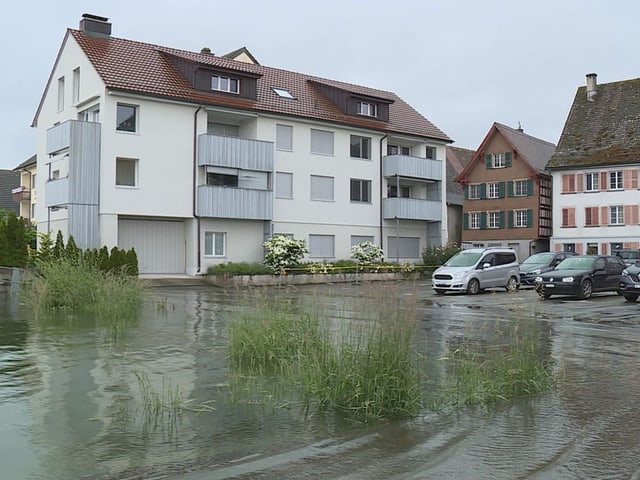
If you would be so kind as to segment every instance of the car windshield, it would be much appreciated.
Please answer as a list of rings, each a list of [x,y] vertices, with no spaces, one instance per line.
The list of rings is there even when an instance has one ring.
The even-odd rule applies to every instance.
[[[554,258],[555,254],[551,252],[546,253],[540,253],[532,255],[523,261],[523,264],[537,264],[546,265]]]
[[[444,265],[451,267],[466,267],[474,265],[477,262],[481,255],[481,253],[477,252],[470,252],[460,251],[448,260]]]
[[[592,269],[596,259],[596,257],[588,257],[575,256],[564,259],[556,268],[558,270],[590,270]]]
[[[617,253],[621,258],[626,259],[638,259],[640,256],[640,252],[632,251],[621,251]]]

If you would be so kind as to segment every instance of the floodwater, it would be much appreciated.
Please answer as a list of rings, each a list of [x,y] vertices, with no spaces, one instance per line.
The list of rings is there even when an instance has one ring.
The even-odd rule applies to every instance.
[[[212,287],[168,287],[151,290],[138,319],[114,331],[96,318],[61,317],[35,322],[15,297],[0,290],[0,478],[10,480],[33,479],[175,479],[198,480],[229,479],[333,479],[356,480],[383,479],[640,479],[640,324],[637,305],[626,304],[618,297],[600,297],[585,302],[539,301],[533,292],[499,293],[474,296],[434,296],[426,283],[408,281],[373,287],[369,284],[331,285],[276,289],[271,293],[322,304],[335,315],[336,322],[353,320],[382,291],[416,303],[427,353],[436,359],[451,345],[467,336],[483,336],[483,342],[503,341],[489,333],[530,326],[546,344],[544,351],[556,361],[560,381],[557,390],[484,409],[472,408],[446,413],[425,413],[414,419],[367,426],[347,424],[322,415],[305,415],[297,406],[230,403],[224,393],[228,375],[225,357],[225,312],[245,302],[252,291],[225,290]],[[151,415],[141,402],[144,380],[162,395],[179,395],[194,411]],[[622,313],[616,322],[614,312]]]

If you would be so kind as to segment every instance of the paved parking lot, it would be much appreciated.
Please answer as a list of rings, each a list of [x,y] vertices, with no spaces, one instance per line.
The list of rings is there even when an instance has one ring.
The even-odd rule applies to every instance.
[[[453,294],[436,295],[430,284],[425,283],[421,287],[426,301],[436,307],[446,308],[450,307],[467,308],[477,314],[479,310],[489,313],[493,312],[502,316],[510,312],[517,316],[531,316],[550,321],[570,320],[595,323],[630,324],[640,325],[640,303],[629,303],[623,297],[613,293],[606,293],[594,294],[590,300],[581,300],[570,297],[555,296],[545,300],[541,300],[537,293],[531,288],[521,289],[514,292],[507,292],[503,289],[488,290],[477,295]]]

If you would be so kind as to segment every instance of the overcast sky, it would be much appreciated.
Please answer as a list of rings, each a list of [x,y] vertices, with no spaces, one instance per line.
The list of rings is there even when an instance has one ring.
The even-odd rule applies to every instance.
[[[528,134],[556,144],[577,88],[586,83],[585,74],[598,73],[598,84],[640,77],[638,24],[640,4],[637,0],[612,1],[578,0],[528,1],[506,0],[333,0],[209,1],[61,0],[57,1],[6,2],[0,16],[0,42],[4,68],[0,80],[0,145],[0,168],[11,169],[35,153],[35,130],[30,126],[67,27],[77,28],[83,12],[109,17],[113,36],[193,51],[209,46],[215,54],[224,54],[244,46],[264,65],[394,91],[453,139],[455,146],[476,150],[494,121],[517,128],[518,122]]]

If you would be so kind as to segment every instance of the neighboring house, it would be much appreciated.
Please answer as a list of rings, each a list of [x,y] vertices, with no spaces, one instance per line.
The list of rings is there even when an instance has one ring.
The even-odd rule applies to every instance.
[[[553,250],[570,250],[582,254],[608,254],[617,248],[640,248],[639,182],[640,160],[640,78],[598,85],[596,74],[587,74],[586,85],[578,88],[555,153],[546,165],[553,178],[553,236],[551,240]]]
[[[19,206],[19,216],[33,221],[35,217],[36,192],[35,187],[37,163],[37,157],[34,155],[13,169],[19,176],[18,186],[12,190],[13,199]]]
[[[447,217],[448,243],[453,243],[460,245],[462,241],[462,217],[464,195],[462,187],[455,179],[461,173],[475,153],[475,151],[448,145],[446,146],[447,176],[446,186],[447,190]]]
[[[136,249],[142,273],[205,274],[208,266],[225,262],[259,262],[264,259],[263,241],[276,233],[306,240],[310,251],[305,260],[318,261],[349,258],[351,245],[368,240],[382,246],[386,259],[413,262],[421,261],[422,248],[447,242],[445,146],[453,140],[394,93],[259,65],[244,49],[229,54],[243,61],[213,55],[209,49],[192,52],[112,37],[109,19],[84,14],[79,29],[67,30],[33,122],[38,131],[36,217],[39,231],[61,231],[65,236],[72,235],[81,248],[116,246]]]
[[[555,148],[553,144],[524,133],[521,128],[515,129],[495,122],[472,158],[457,179],[464,188],[463,225],[462,239],[463,245],[480,247],[493,246],[506,246],[514,248],[520,262],[533,253],[548,250],[552,232],[551,177],[544,169]]]
[[[13,199],[12,192],[19,184],[20,180],[20,176],[18,173],[11,170],[0,169],[0,210],[3,210],[7,212],[12,211],[18,214],[20,213],[19,206]]]

